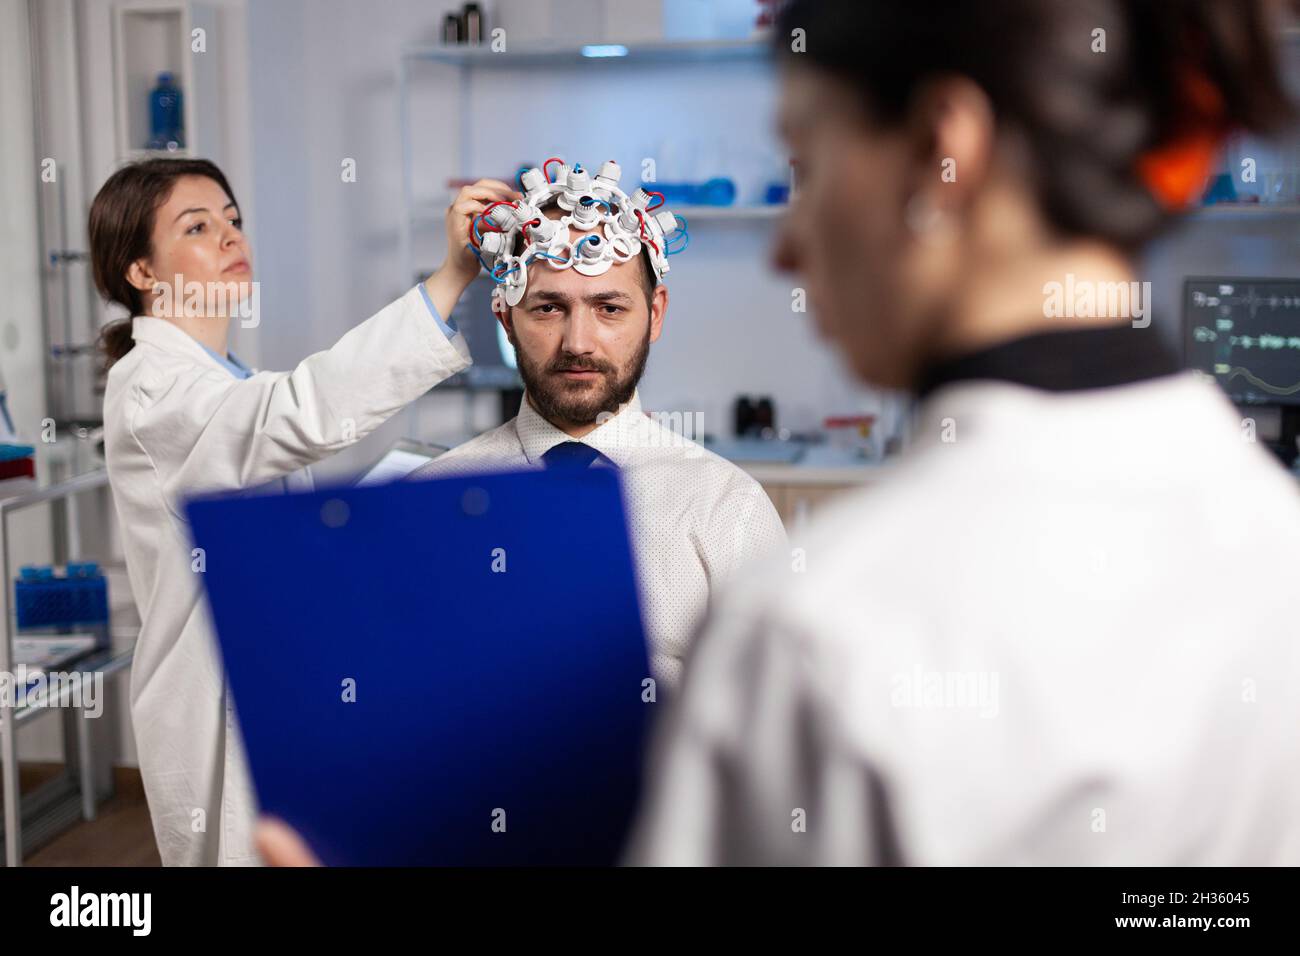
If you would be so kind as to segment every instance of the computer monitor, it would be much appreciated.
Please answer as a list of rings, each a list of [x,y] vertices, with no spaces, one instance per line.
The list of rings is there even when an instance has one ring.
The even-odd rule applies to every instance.
[[[474,363],[470,368],[446,381],[439,388],[455,387],[508,390],[521,388],[513,348],[509,343],[501,326],[491,310],[492,281],[483,274],[471,283],[453,310],[452,317],[465,339]]]
[[[1243,406],[1275,408],[1273,434],[1262,435],[1289,465],[1296,457],[1296,434],[1300,424],[1300,278],[1190,277],[1186,280],[1183,315],[1185,364],[1214,378],[1234,403]]]
[[[1228,278],[1187,278],[1185,288],[1184,322],[1187,365],[1212,375],[1236,403],[1300,405],[1300,278],[1286,279]]]

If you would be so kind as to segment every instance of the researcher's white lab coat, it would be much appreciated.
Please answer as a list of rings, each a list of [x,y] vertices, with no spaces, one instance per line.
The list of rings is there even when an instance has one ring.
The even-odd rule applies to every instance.
[[[446,338],[416,288],[343,336],[333,348],[310,356],[291,372],[260,372],[240,381],[179,327],[155,317],[133,319],[134,348],[109,370],[104,409],[106,457],[131,585],[142,620],[131,676],[132,715],[141,770],[161,858],[165,865],[256,863],[250,839],[255,807],[240,740],[201,589],[201,570],[208,562],[239,559],[237,555],[195,555],[181,511],[182,500],[195,492],[253,487],[286,477],[291,488],[310,488],[310,479],[299,470],[365,436],[392,414],[470,363],[463,337]],[[275,542],[252,540],[247,548],[275,548]]]
[[[1216,388],[1183,374],[1112,388],[1053,394],[1005,382],[953,383],[933,394],[920,411],[916,443],[888,478],[830,507],[807,532],[791,531],[794,556],[725,595],[688,661],[682,695],[648,778],[650,794],[630,859],[641,863],[1020,864],[1300,864],[1300,486],[1279,467]]]

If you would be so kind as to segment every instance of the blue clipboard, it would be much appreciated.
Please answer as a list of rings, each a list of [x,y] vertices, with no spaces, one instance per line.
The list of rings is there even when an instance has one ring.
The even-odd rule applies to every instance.
[[[195,544],[205,552],[203,578],[261,809],[298,828],[324,862],[335,865],[606,865],[617,861],[639,792],[645,731],[652,703],[642,702],[649,671],[627,525],[617,472],[592,469],[575,473],[521,472],[287,495],[202,497],[186,504]]]

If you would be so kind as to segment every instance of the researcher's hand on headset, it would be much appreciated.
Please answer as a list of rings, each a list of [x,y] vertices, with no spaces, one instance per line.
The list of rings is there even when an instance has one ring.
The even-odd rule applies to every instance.
[[[446,212],[445,223],[448,251],[446,260],[426,281],[426,288],[439,314],[446,318],[468,285],[477,275],[481,267],[476,255],[468,248],[473,220],[495,201],[515,201],[523,195],[500,180],[482,179],[474,183],[461,188]]]
[[[499,201],[513,201],[522,198],[522,194],[504,182],[493,179],[482,179],[472,184],[461,188],[447,211],[445,225],[448,244],[448,258],[446,264],[459,274],[474,278],[480,270],[480,264],[477,258],[468,248],[473,219],[493,203]]]
[[[254,836],[256,848],[266,865],[274,867],[314,867],[322,865],[297,831],[276,818],[264,817],[258,824]]]

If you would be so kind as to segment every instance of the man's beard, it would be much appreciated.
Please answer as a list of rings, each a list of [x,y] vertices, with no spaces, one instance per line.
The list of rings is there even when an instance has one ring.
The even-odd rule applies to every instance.
[[[558,426],[593,424],[602,413],[614,413],[631,398],[644,371],[650,347],[650,323],[647,322],[646,334],[637,351],[621,370],[607,362],[563,352],[550,362],[536,362],[520,349],[512,332],[509,338],[515,350],[517,368],[533,406],[543,418]],[[593,382],[571,381],[558,377],[558,373],[569,370],[589,370],[599,372],[601,377]]]

